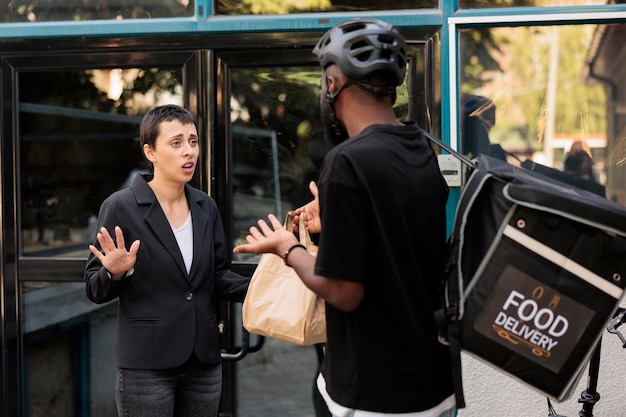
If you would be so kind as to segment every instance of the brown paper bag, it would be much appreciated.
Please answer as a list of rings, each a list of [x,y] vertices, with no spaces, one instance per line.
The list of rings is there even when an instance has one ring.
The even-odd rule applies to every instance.
[[[285,264],[281,257],[274,254],[263,254],[252,277],[242,310],[243,326],[249,332],[300,345],[322,343],[326,340],[325,302],[305,286],[294,270]],[[299,231],[300,241],[312,255],[317,255],[317,247],[312,242],[309,234],[301,221]],[[290,220],[286,218],[284,226],[289,229],[292,224]]]

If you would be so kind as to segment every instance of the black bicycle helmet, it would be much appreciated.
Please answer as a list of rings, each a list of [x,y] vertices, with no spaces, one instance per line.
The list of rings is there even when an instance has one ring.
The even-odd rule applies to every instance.
[[[404,80],[406,69],[406,51],[404,38],[394,26],[385,22],[374,19],[355,19],[338,24],[323,35],[313,50],[314,54],[318,56],[322,69],[331,64],[336,64],[347,78],[356,81],[369,78],[376,75],[384,76],[394,87],[400,85]]]

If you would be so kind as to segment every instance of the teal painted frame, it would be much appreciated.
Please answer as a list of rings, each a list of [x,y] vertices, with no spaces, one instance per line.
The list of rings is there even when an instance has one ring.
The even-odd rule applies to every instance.
[[[526,7],[490,9],[458,9],[458,0],[451,0],[451,10],[443,8],[446,24],[442,31],[443,36],[442,41],[442,139],[454,149],[458,149],[458,138],[460,134],[458,105],[460,85],[459,67],[459,32],[463,29],[482,27],[540,26],[581,24],[620,23],[626,22],[626,4],[611,4],[595,6],[537,7]],[[450,193],[447,208],[448,233],[452,230],[461,189],[453,188]],[[446,4],[446,0],[440,1]]]
[[[443,25],[444,17],[440,9],[429,9],[349,13],[326,13],[249,16],[223,16],[219,15],[202,18],[198,13],[205,13],[206,8],[211,7],[209,2],[202,2],[197,4],[195,17],[181,18],[136,19],[114,20],[70,21],[26,23],[0,23],[0,40],[11,40],[49,38],[95,37],[190,34],[207,33],[241,33],[305,31],[325,30],[344,20],[356,17],[376,17],[387,21],[401,28],[407,27],[424,27],[437,28]]]

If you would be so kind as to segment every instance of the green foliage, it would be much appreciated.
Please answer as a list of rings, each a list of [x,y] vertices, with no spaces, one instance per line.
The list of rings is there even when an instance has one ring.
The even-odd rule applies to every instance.
[[[461,93],[470,94],[483,85],[491,80],[484,75],[492,71],[502,71],[500,65],[493,57],[494,52],[500,52],[499,43],[494,38],[490,29],[473,29],[471,30],[465,30],[461,32],[461,64],[462,78]]]
[[[585,137],[590,133],[606,132],[605,99],[602,86],[588,83],[585,65],[595,26],[565,25],[556,27],[550,26],[480,29],[469,30],[462,33],[462,93],[489,95],[497,105],[497,121],[490,137],[497,142],[516,143],[512,147],[521,148],[520,139],[528,148],[541,149],[547,118],[551,116],[548,108],[549,92],[549,74],[552,65],[556,65],[556,103],[554,107],[554,133]],[[557,41],[556,60],[551,61],[550,45]]]
[[[117,0],[113,1],[99,0],[83,0],[79,2],[75,0],[10,0],[0,6],[0,22],[31,22],[54,21],[76,21],[108,19],[155,18],[180,17],[188,17],[193,15],[194,11],[193,0]]]
[[[229,15],[246,15],[250,14],[261,15],[315,12],[363,11],[381,10],[380,4],[374,0],[218,0],[217,5],[217,13]],[[391,0],[384,3],[384,8],[389,10],[425,8],[434,8],[438,7],[437,0]]]
[[[319,129],[319,106],[311,106],[311,102],[318,104],[320,87],[319,83],[320,75],[318,68],[294,67],[296,68],[264,68],[236,70],[232,72],[232,95],[239,109],[237,116],[231,121],[235,124],[276,131],[279,145],[290,152],[297,148],[300,141],[307,139],[301,135],[309,135]]]
[[[529,0],[459,0],[459,8],[486,8],[509,7],[513,7],[534,6],[541,1]]]

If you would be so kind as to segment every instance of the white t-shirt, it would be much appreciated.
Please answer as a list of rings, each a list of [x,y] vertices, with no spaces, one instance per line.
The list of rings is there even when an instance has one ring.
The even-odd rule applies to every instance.
[[[193,233],[191,213],[190,212],[184,224],[179,228],[171,226],[177,241],[180,250],[184,260],[187,272],[189,274],[193,258]]]
[[[454,395],[447,398],[436,406],[428,410],[416,412],[404,413],[384,413],[350,409],[346,408],[335,402],[330,397],[326,389],[326,383],[322,374],[320,373],[317,379],[317,386],[320,393],[324,399],[332,415],[338,417],[438,417],[445,411],[449,410],[455,406],[455,400]]]

